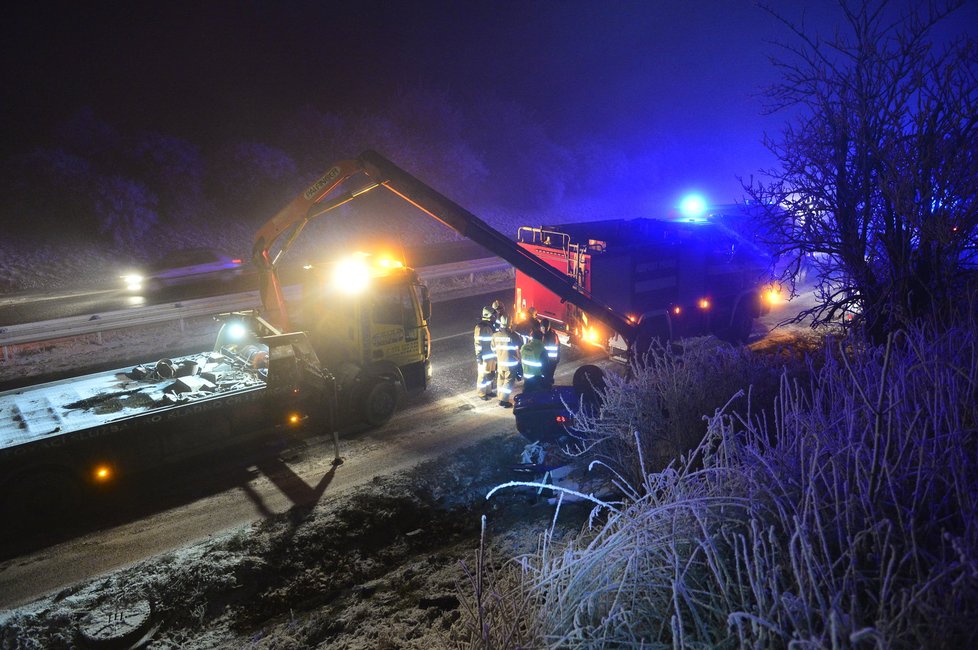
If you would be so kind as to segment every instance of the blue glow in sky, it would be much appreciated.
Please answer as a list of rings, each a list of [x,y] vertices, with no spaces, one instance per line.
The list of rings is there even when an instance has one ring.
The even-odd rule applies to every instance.
[[[276,118],[306,103],[324,110],[355,110],[366,103],[396,107],[399,88],[428,87],[443,91],[461,107],[480,103],[489,96],[515,101],[558,144],[572,150],[592,146],[610,167],[622,166],[621,187],[608,187],[608,192],[638,194],[647,205],[672,205],[678,188],[697,186],[719,204],[743,198],[740,180],[774,161],[762,143],[765,134],[776,135],[788,116],[764,114],[762,93],[778,76],[768,57],[779,52],[774,42],[788,40],[787,30],[753,0],[549,1],[502,0],[489,2],[363,0],[353,3],[292,0],[134,2],[121,5],[41,0],[13,4],[0,25],[0,36],[15,55],[0,60],[0,74],[7,96],[0,108],[11,146],[29,147],[38,133],[86,105],[114,124],[199,138],[202,134],[263,133]],[[772,4],[785,16],[823,34],[831,33],[840,15],[836,5],[825,0],[783,0]],[[978,25],[978,2],[969,2],[948,28]],[[507,138],[507,125],[501,120],[497,139]],[[613,147],[617,157],[608,157],[605,148]]]

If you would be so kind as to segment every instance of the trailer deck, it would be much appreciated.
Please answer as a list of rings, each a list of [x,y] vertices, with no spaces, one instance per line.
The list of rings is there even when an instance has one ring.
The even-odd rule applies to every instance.
[[[234,358],[217,353],[209,352],[62,380],[0,393],[0,454],[22,445],[44,441],[51,444],[56,438],[160,411],[264,387],[263,373]]]

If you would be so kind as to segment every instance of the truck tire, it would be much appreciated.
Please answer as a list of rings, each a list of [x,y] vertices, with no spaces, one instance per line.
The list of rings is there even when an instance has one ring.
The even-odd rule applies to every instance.
[[[366,423],[374,427],[381,426],[391,419],[397,407],[397,396],[396,385],[388,380],[381,379],[375,381],[365,388],[361,402],[361,416]]]
[[[155,616],[153,605],[149,600],[137,597],[133,600],[120,602],[117,598],[113,598],[88,611],[78,623],[78,632],[87,647],[102,648],[125,648],[144,647],[137,642],[146,640]]]

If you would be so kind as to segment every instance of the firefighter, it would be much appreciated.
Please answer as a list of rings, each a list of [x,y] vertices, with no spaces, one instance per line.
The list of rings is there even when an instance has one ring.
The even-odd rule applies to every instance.
[[[552,386],[554,382],[554,377],[560,354],[560,342],[556,330],[554,329],[550,320],[546,318],[541,319],[542,339],[546,352],[543,369],[543,384],[548,388]]]
[[[541,321],[537,314],[537,311],[535,307],[529,307],[527,314],[528,314],[526,323],[521,328],[519,332],[525,343],[529,342],[532,338],[535,331],[542,331],[542,326]]]
[[[500,319],[506,316],[504,303],[497,299],[492,304],[492,308],[494,315],[495,329],[498,331],[502,327],[500,323]]]
[[[497,364],[496,355],[492,349],[492,338],[495,330],[494,326],[495,314],[491,308],[487,306],[482,308],[482,315],[481,319],[474,329],[474,342],[477,365],[477,387],[478,395],[484,400],[489,400],[496,394],[495,387]]]
[[[504,313],[499,319],[500,329],[492,335],[492,349],[496,355],[497,371],[497,390],[500,406],[507,407],[512,407],[512,393],[520,371],[520,351],[521,337],[509,328],[509,319]]]
[[[543,331],[539,329],[534,329],[529,340],[520,348],[520,356],[524,383],[523,392],[530,392],[547,388],[544,375],[547,354],[543,340]]]

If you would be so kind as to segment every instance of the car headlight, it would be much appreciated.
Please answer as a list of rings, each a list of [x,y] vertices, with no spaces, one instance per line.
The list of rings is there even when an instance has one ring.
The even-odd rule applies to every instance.
[[[144,280],[143,276],[136,274],[128,274],[120,276],[127,290],[137,290],[141,289]]]

